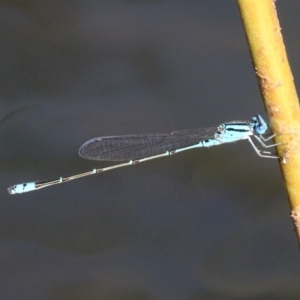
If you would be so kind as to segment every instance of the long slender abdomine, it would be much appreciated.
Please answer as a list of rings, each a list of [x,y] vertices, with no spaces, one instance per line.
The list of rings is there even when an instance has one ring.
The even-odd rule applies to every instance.
[[[275,136],[263,137],[267,129],[267,124],[260,115],[254,115],[251,121],[235,121],[224,123],[217,127],[196,129],[192,130],[175,131],[168,134],[144,134],[117,136],[103,137],[95,138],[88,141],[79,148],[79,155],[84,158],[95,160],[122,161],[128,161],[118,164],[103,168],[96,168],[91,171],[70,176],[60,177],[56,179],[18,184],[8,188],[8,193],[13,194],[19,194],[66,182],[91,175],[111,170],[122,167],[136,164],[161,157],[167,156],[194,148],[204,147],[208,147],[235,142],[242,140],[248,140],[255,151],[260,157],[273,158],[278,158],[278,156],[270,152],[259,150],[251,139],[251,135],[265,148],[276,146],[278,144],[267,145],[264,143]]]

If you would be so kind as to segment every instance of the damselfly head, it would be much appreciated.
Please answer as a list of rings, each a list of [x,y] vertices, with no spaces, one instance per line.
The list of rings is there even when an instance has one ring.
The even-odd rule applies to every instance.
[[[266,123],[263,119],[259,114],[252,116],[252,123],[253,129],[255,132],[255,133],[260,135],[264,134],[267,130],[268,127]]]

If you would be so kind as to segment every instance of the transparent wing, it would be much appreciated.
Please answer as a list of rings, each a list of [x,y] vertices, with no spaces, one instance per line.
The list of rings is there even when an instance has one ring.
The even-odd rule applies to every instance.
[[[175,131],[168,134],[143,134],[116,136],[100,137],[87,141],[79,150],[79,155],[86,159],[96,160],[119,161],[132,160],[139,159],[155,155],[161,154],[165,152],[179,149],[197,144],[202,140],[214,138],[214,135],[217,130],[216,126],[211,128],[193,129],[191,130]]]

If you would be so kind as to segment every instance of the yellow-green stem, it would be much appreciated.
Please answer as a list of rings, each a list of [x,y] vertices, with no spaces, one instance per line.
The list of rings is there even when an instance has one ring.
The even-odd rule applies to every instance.
[[[286,187],[288,194],[298,240],[300,242],[300,134],[300,114],[299,103],[281,32],[280,25],[277,16],[275,4],[274,0],[237,0],[245,30],[253,62],[259,85],[270,120],[271,128],[276,135],[275,141],[282,143],[277,149],[278,154],[283,158],[280,164]]]

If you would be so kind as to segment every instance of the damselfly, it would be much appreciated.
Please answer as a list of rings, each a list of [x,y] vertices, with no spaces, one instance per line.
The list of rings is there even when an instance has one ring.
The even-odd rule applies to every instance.
[[[79,178],[103,172],[122,167],[136,164],[161,157],[172,155],[187,150],[200,147],[209,147],[234,142],[241,140],[248,140],[255,151],[260,157],[273,158],[278,158],[278,156],[270,152],[259,150],[251,139],[252,135],[265,149],[279,144],[266,145],[265,142],[273,138],[275,135],[265,137],[263,136],[268,128],[266,123],[259,114],[253,116],[251,121],[233,121],[224,123],[217,127],[178,131],[174,131],[168,134],[143,134],[116,136],[100,137],[87,141],[79,150],[79,155],[84,158],[94,160],[119,161],[126,161],[126,162],[102,168],[94,169],[88,172],[70,176],[60,177],[54,180],[39,181],[19,184],[12,186],[8,188],[8,193],[13,194],[27,192],[70,181]]]

